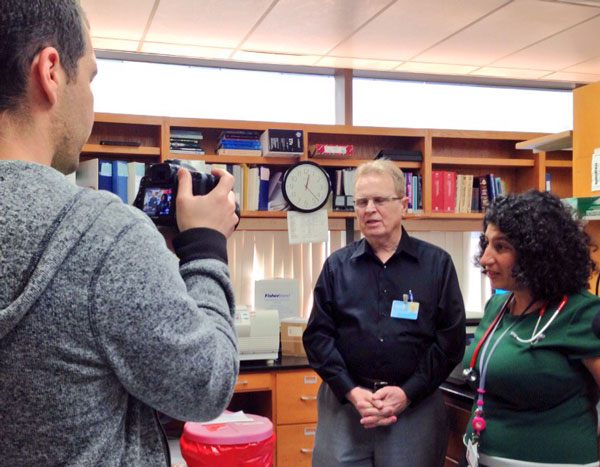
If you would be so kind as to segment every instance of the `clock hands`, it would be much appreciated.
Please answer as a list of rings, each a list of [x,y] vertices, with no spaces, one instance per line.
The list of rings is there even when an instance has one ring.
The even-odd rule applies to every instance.
[[[305,187],[314,198],[318,201],[319,201],[319,199],[307,186]]]
[[[305,188],[305,190],[308,189],[308,185],[310,176],[310,173],[307,177]]]

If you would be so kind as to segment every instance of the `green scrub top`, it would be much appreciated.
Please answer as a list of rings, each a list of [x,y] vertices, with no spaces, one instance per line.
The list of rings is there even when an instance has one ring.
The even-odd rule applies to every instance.
[[[598,388],[581,359],[600,355],[600,341],[591,331],[591,323],[595,313],[600,309],[600,299],[585,290],[568,297],[566,304],[543,334],[547,336],[534,345],[521,343],[510,335],[513,331],[522,339],[530,339],[539,316],[539,309],[520,317],[505,313],[489,344],[487,354],[506,328],[514,323],[510,331],[504,335],[491,356],[487,370],[483,408],[486,427],[480,434],[479,450],[486,455],[531,462],[583,464],[598,461],[597,418],[595,407],[598,397]],[[483,317],[475,333],[474,339],[465,352],[463,367],[468,369],[475,347],[510,294],[494,295],[487,303]],[[551,319],[558,306],[558,301],[548,304],[537,331]],[[465,442],[470,438],[473,430],[469,419],[465,436]],[[479,371],[483,343],[479,351],[475,368]],[[476,407],[474,402],[471,417]]]

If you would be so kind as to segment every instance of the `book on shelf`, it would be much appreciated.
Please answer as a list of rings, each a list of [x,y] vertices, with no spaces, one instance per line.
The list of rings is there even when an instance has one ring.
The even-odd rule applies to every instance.
[[[222,138],[219,142],[218,147],[228,149],[261,149],[260,143],[258,140],[248,139],[232,139]]]
[[[139,190],[140,181],[145,174],[145,164],[138,162],[129,162],[127,165],[127,203],[132,205]]]
[[[260,137],[260,142],[262,149],[262,154],[267,157],[272,156],[276,157],[281,156],[299,156],[304,152],[303,131],[301,130],[277,129],[269,129],[264,131]]]
[[[551,176],[549,172],[546,172],[545,175],[545,191],[551,192]]]
[[[258,198],[258,210],[268,210],[269,181],[270,179],[270,171],[269,167],[263,166],[259,166],[259,175]]]
[[[484,212],[486,211],[490,204],[490,199],[488,187],[488,179],[485,175],[479,177],[479,188],[480,210]]]
[[[434,170],[432,173],[432,183],[431,187],[432,193],[432,212],[443,212],[443,180],[442,171]]]
[[[112,192],[112,162],[110,161],[97,159],[90,159],[85,161],[80,162],[76,175],[76,181],[77,185],[98,190],[100,189]]]
[[[481,211],[480,204],[480,198],[479,177],[473,175],[472,184],[471,207],[471,212],[477,212]]]
[[[170,140],[177,139],[186,139],[201,140],[203,139],[203,135],[201,130],[192,128],[188,128],[172,127],[170,130]]]
[[[176,137],[171,136],[170,139],[170,144],[173,145],[201,145],[202,143],[202,138],[198,138]]]
[[[343,169],[332,169],[329,174],[332,185],[332,210],[347,210],[343,181]]]
[[[112,163],[112,187],[111,191],[118,196],[124,203],[128,202],[127,190],[128,172],[127,161],[113,160]]]
[[[454,213],[460,213],[464,202],[464,192],[463,194],[464,188],[464,175],[460,174],[456,174],[456,183],[454,205]]]
[[[442,183],[443,193],[443,212],[454,212],[454,208],[456,192],[456,172],[448,171],[443,171]]]
[[[256,130],[234,129],[225,129],[227,130],[222,130],[219,136],[219,140],[226,139],[235,139],[239,140],[243,139],[258,140],[263,132],[263,130]]]
[[[394,149],[381,149],[376,156],[375,159],[385,159],[397,161],[422,161],[422,152],[416,150]]]
[[[261,156],[263,152],[259,149],[232,149],[220,148],[216,150],[218,155],[229,156]]]
[[[354,157],[354,146],[351,144],[344,145],[340,144],[330,144],[318,143],[310,146],[309,153],[311,157],[321,158],[336,159],[350,159]]]
[[[408,198],[407,207],[407,213],[413,213],[413,177],[411,172],[404,172],[405,179],[406,197]]]
[[[170,152],[174,154],[187,154],[204,155],[205,151],[201,148],[170,148]]]
[[[268,211],[282,211],[288,209],[288,204],[283,196],[282,187],[283,171],[273,171],[269,180],[268,197]]]

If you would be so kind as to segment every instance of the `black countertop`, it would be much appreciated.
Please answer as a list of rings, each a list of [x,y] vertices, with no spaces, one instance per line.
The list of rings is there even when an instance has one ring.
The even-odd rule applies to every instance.
[[[292,369],[296,369],[311,368],[306,357],[299,357],[283,356],[275,360],[267,360],[245,361],[240,361],[240,373],[260,371],[270,371]],[[466,400],[473,401],[475,393],[467,384],[456,384],[456,382],[446,381],[440,385],[440,389],[446,394]]]

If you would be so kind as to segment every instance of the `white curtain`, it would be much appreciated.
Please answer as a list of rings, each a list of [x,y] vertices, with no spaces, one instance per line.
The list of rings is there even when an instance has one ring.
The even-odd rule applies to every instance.
[[[299,316],[308,316],[312,307],[312,292],[325,260],[329,254],[345,244],[345,231],[329,231],[329,242],[289,245],[287,231],[241,230],[233,233],[228,242],[228,248],[229,266],[237,304],[254,306],[254,285],[256,280],[276,278],[296,278],[299,283]]]
[[[329,230],[329,241],[322,243],[290,245],[288,241],[288,234],[286,230],[238,230],[229,238],[228,245],[229,266],[237,304],[254,306],[254,285],[256,280],[276,278],[296,278],[299,283],[299,316],[309,316],[312,305],[312,292],[325,260],[333,251],[345,245],[345,231]],[[472,263],[473,257],[477,250],[477,233],[465,232],[412,231],[410,235],[437,245],[450,253],[454,263],[467,310],[467,317],[480,317],[489,293],[489,285],[486,279]]]

